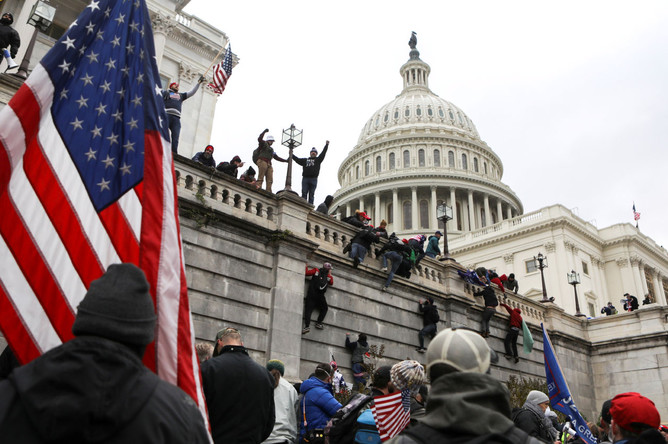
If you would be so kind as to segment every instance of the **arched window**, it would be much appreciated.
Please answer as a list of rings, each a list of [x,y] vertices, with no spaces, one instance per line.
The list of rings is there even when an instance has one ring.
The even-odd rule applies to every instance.
[[[416,114],[418,117],[422,115],[422,111],[420,106],[418,105],[416,109]]]
[[[467,170],[468,168],[467,162],[467,158],[466,154],[462,154],[462,169]]]
[[[389,168],[390,170],[395,169],[395,153],[390,153],[389,156]]]
[[[408,230],[412,229],[412,205],[410,201],[407,201],[403,203],[403,229]]]
[[[359,165],[357,166],[356,167],[356,179],[359,179],[360,177],[360,169]]]
[[[406,106],[404,114],[406,118],[410,117],[410,109],[411,108],[407,107]]]
[[[376,159],[376,173],[380,173],[381,171],[381,156],[377,156]]]
[[[419,204],[420,227],[423,229],[428,229],[429,227],[429,214],[428,201],[426,200],[421,200]]]
[[[430,105],[427,110],[427,113],[429,117],[433,117],[433,110]]]
[[[484,174],[488,174],[487,163],[485,162],[483,163],[484,169]]]
[[[399,117],[399,111],[400,110],[396,109],[394,111],[394,120],[397,120]]]
[[[425,158],[425,151],[422,149],[421,148],[418,152],[418,159],[419,165],[420,167],[424,167],[426,163]]]
[[[475,172],[479,172],[478,158],[474,158],[474,170]]]
[[[434,164],[435,167],[439,167],[441,166],[440,155],[440,151],[437,149],[436,148],[433,152],[433,156]]]
[[[393,204],[391,203],[387,205],[387,217],[386,217],[388,225],[393,223]]]
[[[410,166],[410,152],[407,150],[406,149],[403,153],[403,158],[404,168],[409,168]]]
[[[367,161],[365,161],[364,169],[365,173],[365,176],[368,176],[370,173],[370,163],[367,159]]]
[[[440,117],[442,118],[444,117],[444,113],[443,109],[439,107],[439,108],[438,112]]]
[[[454,116],[452,112],[452,110],[448,110],[449,115],[451,120],[455,121],[454,120]]]
[[[385,123],[388,122],[389,118],[389,112],[386,112],[384,117],[384,121]]]
[[[453,151],[449,151],[448,154],[448,166],[452,168],[453,167],[455,167],[455,156]]]

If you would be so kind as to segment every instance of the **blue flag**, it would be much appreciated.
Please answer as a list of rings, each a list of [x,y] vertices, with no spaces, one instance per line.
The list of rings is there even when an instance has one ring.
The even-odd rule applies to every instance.
[[[554,409],[568,416],[578,436],[587,444],[596,444],[597,441],[585,422],[574,403],[569,389],[561,370],[555,354],[553,347],[543,324],[541,323],[543,331],[545,369],[548,388],[548,393],[551,405]]]

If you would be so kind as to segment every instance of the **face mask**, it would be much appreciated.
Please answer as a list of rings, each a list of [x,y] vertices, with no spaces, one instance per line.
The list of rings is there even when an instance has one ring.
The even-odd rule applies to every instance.
[[[6,18],[1,18],[0,20],[0,24],[7,25],[9,25],[13,22],[10,19]]]

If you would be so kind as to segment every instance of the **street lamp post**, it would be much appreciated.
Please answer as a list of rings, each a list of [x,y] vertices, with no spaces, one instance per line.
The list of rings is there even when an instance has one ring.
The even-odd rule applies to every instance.
[[[578,302],[577,290],[576,286],[580,283],[580,278],[579,274],[573,270],[569,273],[567,273],[568,283],[573,285],[574,291],[575,303],[576,311],[575,316],[582,317],[586,317],[586,315],[580,312],[579,301]]]
[[[534,256],[534,263],[538,262],[536,266],[540,271],[541,275],[542,289],[543,298],[540,302],[546,303],[547,302],[553,302],[555,298],[548,298],[547,295],[543,269],[548,267],[547,262],[547,257],[542,255],[539,251],[538,256]]]
[[[294,123],[287,129],[283,130],[282,141],[282,145],[289,147],[288,167],[287,174],[284,191],[289,191],[293,192],[291,187],[293,155],[293,149],[301,145],[302,141],[303,131],[296,129]]]
[[[39,0],[33,7],[27,23],[35,27],[34,31],[23,58],[18,71],[13,75],[27,80],[30,61],[37,37],[38,31],[44,32],[48,29],[52,22],[56,12],[56,8],[50,5],[47,1]]]
[[[449,206],[444,203],[442,203],[437,206],[437,218],[443,222],[444,236],[443,234],[444,242],[444,259],[449,259],[449,252],[447,234],[447,222],[453,218],[453,209]]]

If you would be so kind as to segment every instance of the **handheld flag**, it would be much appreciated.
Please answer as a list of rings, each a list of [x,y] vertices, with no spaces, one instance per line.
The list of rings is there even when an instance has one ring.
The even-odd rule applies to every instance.
[[[532,352],[534,343],[535,342],[533,338],[530,330],[528,326],[524,320],[522,320],[523,342],[523,349],[526,354],[530,354]]]
[[[232,73],[233,63],[231,48],[231,44],[226,48],[226,52],[222,62],[213,67],[213,83],[209,84],[209,85],[216,94],[222,94],[225,89],[228,80]]]
[[[371,409],[382,442],[390,439],[398,434],[407,426],[410,421],[410,390],[402,390],[386,395],[374,397],[374,404]]]
[[[44,57],[0,114],[0,302],[0,329],[20,362],[24,364],[73,337],[71,329],[77,307],[92,281],[100,277],[111,263],[127,262],[138,265],[146,274],[158,316],[155,342],[148,347],[143,362],[163,379],[180,387],[194,399],[206,419],[184,269],[172,157],[156,61],[151,20],[145,1],[93,0]]]
[[[573,400],[566,382],[559,365],[552,345],[544,325],[541,323],[543,331],[544,355],[546,376],[550,401],[552,407],[569,417],[570,421],[578,436],[587,444],[596,444],[596,439],[580,414]]]

